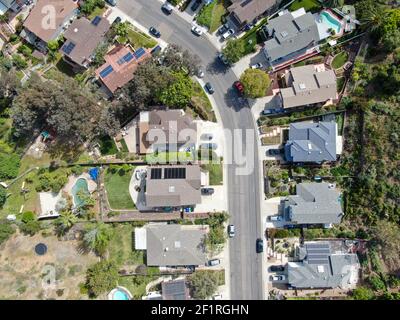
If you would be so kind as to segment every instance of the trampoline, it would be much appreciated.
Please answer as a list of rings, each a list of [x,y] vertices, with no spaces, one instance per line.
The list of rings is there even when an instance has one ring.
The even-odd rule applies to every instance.
[[[45,244],[41,243],[40,243],[35,246],[35,253],[40,256],[45,255],[47,251],[47,246]]]

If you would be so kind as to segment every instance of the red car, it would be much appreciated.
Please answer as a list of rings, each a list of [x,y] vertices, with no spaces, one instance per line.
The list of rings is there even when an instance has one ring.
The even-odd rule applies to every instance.
[[[238,90],[240,94],[243,94],[244,92],[244,88],[243,84],[239,81],[235,81],[237,82],[234,82],[234,87]]]

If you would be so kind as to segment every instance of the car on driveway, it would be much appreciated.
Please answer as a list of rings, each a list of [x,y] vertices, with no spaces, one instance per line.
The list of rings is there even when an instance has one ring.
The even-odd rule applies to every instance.
[[[215,266],[219,265],[221,261],[219,260],[221,259],[211,259],[213,260],[209,260],[207,264],[209,266]]]
[[[272,156],[277,155],[281,155],[279,154],[283,153],[283,148],[279,149],[269,149],[268,151],[268,155]]]
[[[117,24],[121,23],[122,19],[122,18],[118,16],[114,19],[113,24]]]
[[[166,2],[166,3],[163,4],[161,8],[163,12],[164,12],[169,15],[170,14],[173,12],[173,6],[170,4]]]
[[[284,113],[287,112],[283,109],[264,109],[262,113],[263,115],[267,115],[276,114]]]
[[[234,86],[240,94],[243,94],[244,92],[244,88],[243,84],[239,81],[235,81],[234,84]]]
[[[212,188],[201,188],[201,194],[204,195],[210,195],[214,194],[214,189]]]
[[[212,86],[210,82],[207,82],[205,85],[205,87],[210,94],[213,94],[215,92],[213,87]]]
[[[250,68],[255,69],[260,69],[264,66],[260,63],[256,63],[250,66],[252,67]]]
[[[274,215],[276,216],[268,216],[268,220],[271,221],[282,221],[282,216],[278,215]]]
[[[280,265],[274,265],[270,267],[270,271],[273,272],[283,272],[285,270],[284,266]]]
[[[233,29],[229,29],[229,30],[222,34],[222,38],[225,40],[234,34],[234,30]]]
[[[209,133],[205,133],[201,135],[200,138],[202,140],[212,140],[213,138],[213,134]]]
[[[199,78],[203,78],[204,77],[204,73],[203,69],[199,68],[197,72],[197,77]]]
[[[256,252],[258,253],[262,253],[264,249],[264,244],[262,239],[260,238],[259,237],[256,241]]]
[[[191,9],[192,11],[196,11],[202,2],[202,0],[197,0],[192,4]]]
[[[286,275],[276,275],[274,276],[270,276],[270,281],[284,281],[286,277],[284,276]]]
[[[149,30],[150,34],[151,34],[157,38],[159,38],[161,35],[160,31],[159,31],[154,27],[150,27]]]
[[[226,23],[224,24],[218,29],[217,33],[220,35],[221,35],[226,32],[229,28],[229,24]]]
[[[213,150],[217,149],[217,144],[213,143],[204,143],[200,145],[200,149],[209,149]]]
[[[112,6],[116,6],[117,4],[117,0],[106,0],[107,3]]]
[[[193,26],[191,29],[191,30],[195,35],[200,36],[203,34],[203,30],[199,27],[197,26]]]
[[[235,229],[234,225],[230,224],[232,225],[228,225],[228,230],[227,228],[228,234],[228,235],[231,239],[232,238],[235,236]]]

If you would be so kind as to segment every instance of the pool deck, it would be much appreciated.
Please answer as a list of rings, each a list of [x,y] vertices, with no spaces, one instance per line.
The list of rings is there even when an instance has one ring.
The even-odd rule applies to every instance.
[[[313,14],[315,21],[316,21],[318,30],[320,37],[321,40],[329,37],[332,36],[329,30],[332,27],[320,20],[320,16],[324,11],[328,14],[334,19],[339,22],[341,26],[340,28],[340,32],[336,33],[334,37],[340,37],[343,35],[344,29],[344,24],[342,20],[337,18],[335,14],[334,14],[329,10],[322,10],[321,12]]]

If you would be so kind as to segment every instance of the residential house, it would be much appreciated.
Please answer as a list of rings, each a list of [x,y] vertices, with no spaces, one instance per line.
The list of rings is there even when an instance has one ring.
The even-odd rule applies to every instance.
[[[321,226],[328,228],[335,224],[339,224],[344,213],[341,206],[341,196],[335,185],[326,183],[301,183],[296,185],[296,195],[289,195],[283,202],[283,215],[287,225],[296,226],[307,226],[314,225]]]
[[[231,0],[232,4],[227,9],[230,13],[231,18],[238,28],[241,28],[247,24],[251,23],[256,20],[261,16],[268,12],[270,12],[275,8],[276,8],[280,1],[276,0]]]
[[[0,0],[0,15],[6,14],[5,13],[9,10],[10,10],[14,12],[19,12],[24,4],[25,4],[25,1],[23,0]]]
[[[192,225],[164,224],[149,224],[141,228],[135,228],[135,248],[138,250],[146,250],[147,266],[172,267],[183,267],[204,265],[206,262],[206,257],[204,241],[208,231],[208,226]],[[164,296],[171,295],[171,292],[165,292]]]
[[[270,38],[265,42],[264,49],[264,53],[270,65],[274,68],[282,64],[295,61],[299,57],[318,51],[318,44],[321,39],[316,21],[313,15],[309,12],[306,13],[303,8],[293,12],[287,11],[277,17],[270,20],[266,26],[266,30]]]
[[[148,167],[147,171],[145,195],[146,206],[152,208],[172,208],[179,209],[185,207],[193,207],[197,204],[201,203],[201,171],[199,165],[177,165],[175,166],[154,166]]]
[[[334,288],[347,289],[354,288],[358,280],[358,274],[360,266],[358,258],[356,254],[341,250],[337,251],[333,249],[329,241],[314,241],[312,242],[306,242],[301,246],[296,248],[296,258],[300,261],[296,262],[288,262],[287,266],[288,278],[288,283],[290,287],[298,289],[336,289]]]
[[[65,33],[64,36],[66,40],[60,51],[63,55],[64,60],[71,65],[79,69],[83,69],[88,68],[95,55],[95,52],[98,46],[105,41],[105,37],[111,26],[109,21],[103,17],[97,16],[91,21],[84,17],[74,20]]]
[[[184,279],[180,279],[182,280],[168,281],[163,281],[161,285],[162,289],[162,296],[163,300],[188,300],[189,298],[189,289]]]
[[[285,157],[286,161],[291,162],[320,163],[327,161],[337,161],[337,155],[341,153],[342,147],[342,140],[338,133],[337,123],[333,121],[330,122],[320,122],[316,123],[304,122],[292,123],[289,127],[289,135],[288,140],[285,145]]]
[[[104,58],[106,62],[96,70],[96,77],[101,80],[101,81],[111,94],[112,94],[118,89],[122,87],[133,79],[133,75],[139,64],[148,59],[152,55],[148,49],[140,48],[134,52],[130,46],[118,45],[106,54]]]
[[[308,65],[292,68],[287,71],[286,72],[284,77],[287,87],[280,89],[280,96],[283,108],[287,109],[305,106],[313,106],[318,105],[331,104],[338,99],[337,88],[337,81],[336,76],[333,70],[327,69],[321,64],[319,65]]]
[[[23,24],[24,28],[21,33],[21,35],[25,40],[34,45],[42,52],[47,52],[47,45],[50,41],[55,40],[65,31],[72,20],[78,13],[78,6],[76,1],[70,0],[38,0],[36,4],[31,11]]]
[[[185,114],[183,110],[179,109],[175,110],[155,110],[147,112],[141,112],[139,116],[138,126],[139,150],[139,154],[146,154],[163,151],[177,151],[192,150],[196,142],[197,132],[197,125],[193,122],[193,118],[189,115]]]

